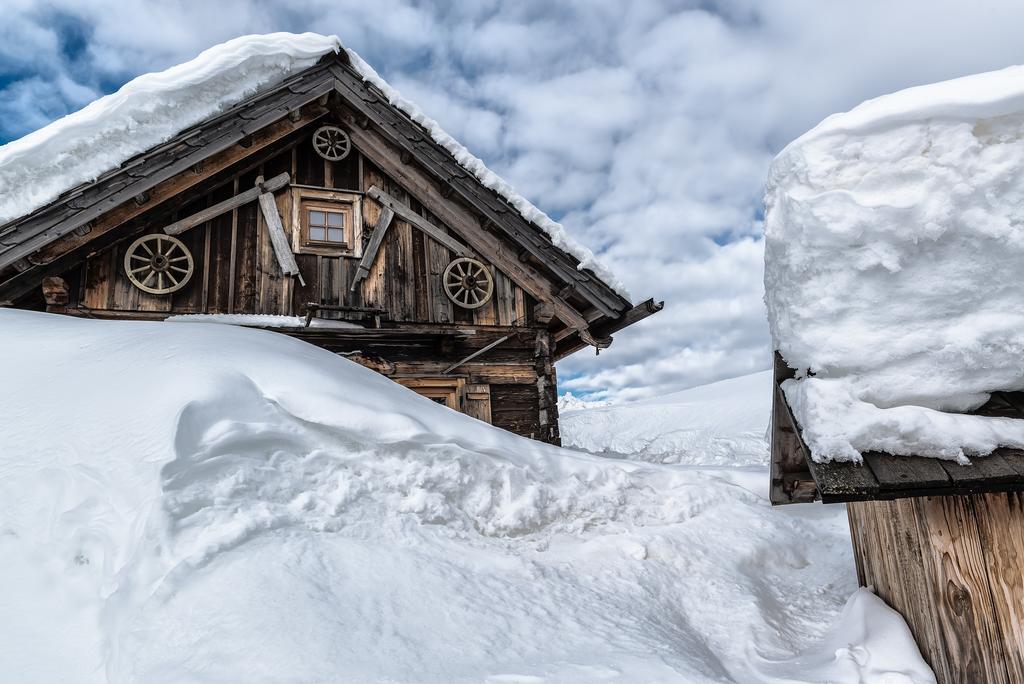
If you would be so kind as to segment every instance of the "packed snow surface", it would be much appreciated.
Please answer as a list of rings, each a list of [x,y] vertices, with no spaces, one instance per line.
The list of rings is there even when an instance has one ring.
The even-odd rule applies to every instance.
[[[560,431],[564,445],[600,454],[661,463],[709,465],[763,465],[768,463],[768,450],[765,438],[769,416],[768,404],[772,390],[771,372],[765,371],[638,402],[618,405],[588,406],[566,400],[560,405]]]
[[[521,439],[435,404],[354,363],[277,333],[226,325],[92,321],[0,309],[0,607],[0,680],[25,684],[59,682],[289,682],[492,682],[933,682],[901,620],[872,595],[856,590],[843,508],[795,505],[774,511],[765,500],[765,468],[672,466],[602,458]],[[768,409],[761,394],[738,398]]]
[[[590,270],[628,299],[624,286],[589,250],[572,239],[561,226],[527,200],[431,119],[414,103],[404,98],[355,52],[343,47],[336,35],[275,33],[240,37],[208,49],[194,59],[161,72],[141,75],[114,92],[24,137],[0,147],[0,225],[34,211],[69,190],[120,166],[123,162],[166,141],[186,129],[224,111],[249,96],[315,64],[324,55],[344,49],[357,73],[381,90],[390,102],[423,128],[485,186],[493,190],[550,237],[555,245],[578,258],[580,268]]]
[[[783,150],[771,166],[766,193],[766,299],[774,344],[799,375],[783,387],[816,460],[858,460],[863,452],[874,450],[961,460],[988,453],[998,446],[1024,447],[1024,421],[957,415],[982,405],[993,390],[1024,390],[1024,193],[1024,66],[911,89],[866,102],[849,112],[833,116]]]

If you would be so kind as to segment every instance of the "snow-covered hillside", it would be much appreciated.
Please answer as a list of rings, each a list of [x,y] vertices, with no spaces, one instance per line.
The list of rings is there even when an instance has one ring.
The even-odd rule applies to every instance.
[[[698,468],[604,458],[524,440],[438,406],[349,361],[276,333],[223,325],[88,321],[0,309],[0,682],[289,682],[704,682],[881,681],[932,681],[901,621],[867,591],[856,592],[844,514],[839,507],[795,506],[773,511],[765,501],[766,474],[762,467]]]
[[[770,411],[771,372],[765,371],[630,404],[588,407],[577,400],[561,403],[560,426],[564,445],[600,454],[661,463],[701,465],[763,465],[769,461],[765,438]]]

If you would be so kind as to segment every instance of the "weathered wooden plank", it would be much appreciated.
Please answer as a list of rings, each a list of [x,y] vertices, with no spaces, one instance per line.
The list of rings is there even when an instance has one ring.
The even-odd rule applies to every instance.
[[[918,488],[922,489],[946,486],[950,483],[950,477],[936,459],[910,456],[897,456],[875,452],[864,453],[864,461],[871,469],[881,488],[890,490],[911,489]]]
[[[370,188],[366,194],[379,202],[382,206],[390,209],[404,220],[418,228],[432,238],[459,256],[471,256],[469,249],[415,212],[408,206],[375,186]]]
[[[942,657],[948,662],[952,681],[1000,684],[1009,682],[1005,665],[1006,655],[996,621],[996,614],[979,530],[970,498],[953,496],[913,498],[925,542],[922,547],[925,579],[924,589],[938,612],[938,622],[943,639]]]
[[[256,313],[258,275],[257,270],[260,237],[259,224],[259,211],[254,203],[237,208],[237,239],[235,243],[235,277],[232,281],[235,285],[233,310],[237,313]],[[255,180],[255,173],[250,179],[244,175],[240,180],[241,185],[250,184]]]
[[[464,386],[465,406],[465,413],[477,419],[487,423],[492,423],[491,411],[490,388],[488,384],[468,384]]]
[[[950,682],[948,664],[943,658],[934,656],[944,649],[945,639],[939,624],[940,619],[936,602],[929,590],[924,561],[929,556],[928,541],[919,522],[916,503],[908,498],[897,501],[860,502],[847,505],[852,540],[861,586],[874,586],[876,594],[903,615],[924,657],[928,659],[940,681]]]
[[[391,224],[395,214],[389,207],[384,207],[381,211],[371,234],[370,239],[365,248],[356,273],[350,286],[350,290],[355,290],[363,279],[369,274],[370,268],[376,258],[388,228]]]
[[[971,485],[981,483],[993,484],[1000,483],[1020,482],[1024,485],[1024,479],[1000,453],[995,453],[985,456],[979,456],[971,459],[971,465],[963,465],[950,461],[938,461],[949,477],[954,487]]]
[[[981,495],[971,497],[985,555],[985,571],[989,581],[992,594],[995,621],[997,625],[1009,682],[1024,682],[1024,571],[1021,566],[1024,561],[1024,493],[1016,492]]]
[[[262,192],[259,196],[259,203],[270,240],[272,246],[279,265],[283,274],[288,276],[299,275],[299,271],[288,238],[285,233],[273,194],[269,192]],[[262,179],[258,177],[257,182],[258,190],[262,185]]]
[[[169,235],[178,235],[200,224],[208,221],[251,201],[257,200],[262,192],[272,193],[288,185],[290,181],[289,173],[282,173],[262,183],[262,187],[255,187],[240,193],[231,198],[218,203],[183,219],[178,220],[164,228],[163,232]]]
[[[843,462],[817,463],[810,458],[807,462],[811,474],[814,479],[819,495],[823,503],[835,503],[874,497],[880,492],[880,484],[870,468],[861,463]]]

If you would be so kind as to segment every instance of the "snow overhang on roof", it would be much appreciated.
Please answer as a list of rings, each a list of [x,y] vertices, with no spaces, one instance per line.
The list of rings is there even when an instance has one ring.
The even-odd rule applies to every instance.
[[[833,115],[786,147],[773,162],[766,187],[765,286],[769,324],[783,373],[778,374],[777,422],[791,429],[776,429],[775,452],[797,454],[779,462],[809,469],[823,495],[879,497],[1024,488],[1024,407],[1021,351],[1024,347],[1024,214],[1024,66],[1011,68],[910,89],[871,100],[845,113]],[[823,482],[820,472],[842,482]]]
[[[553,245],[578,261],[578,269],[590,271],[628,304],[629,297],[621,282],[587,249],[568,236],[563,227],[529,202],[411,102],[403,98],[354,52],[343,47],[336,36],[279,33],[239,37],[205,51],[193,60],[158,73],[144,74],[115,92],[20,139],[0,147],[0,268],[7,265],[18,243],[3,239],[20,220],[82,185],[91,182],[116,169],[129,160],[168,141],[189,128],[218,115],[247,98],[315,65],[327,54],[345,55],[352,69],[386,95],[387,101],[427,131],[432,139],[447,150],[463,169],[510,204],[527,222],[543,231]]]

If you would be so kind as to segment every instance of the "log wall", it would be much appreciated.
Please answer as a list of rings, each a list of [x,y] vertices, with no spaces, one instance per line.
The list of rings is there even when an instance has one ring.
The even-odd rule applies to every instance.
[[[1002,493],[965,496],[924,497],[847,504],[859,580],[863,586],[873,586],[880,597],[904,616],[924,656],[933,669],[940,684],[986,682],[995,684],[1024,682],[1024,508],[1024,493]]]
[[[356,152],[336,163],[320,158],[311,147],[308,130],[259,162],[220,178],[216,187],[190,197],[172,213],[158,212],[139,221],[117,241],[89,256],[80,268],[64,277],[82,284],[71,294],[72,305],[100,311],[144,311],[171,314],[220,313],[297,315],[310,302],[331,306],[357,306],[384,309],[392,321],[481,325],[529,325],[533,300],[504,274],[494,269],[495,291],[490,303],[471,311],[454,306],[440,287],[441,274],[453,257],[450,251],[397,217],[390,226],[370,274],[355,292],[349,292],[361,249],[350,256],[295,255],[305,286],[281,273],[256,202],[249,203],[179,235],[192,252],[196,269],[190,283],[170,297],[145,294],[132,286],[123,272],[122,262],[131,237],[159,231],[165,225],[253,187],[258,176],[269,178],[288,171],[295,185],[360,193],[374,185],[400,200],[446,232],[452,231],[408,196],[399,185]],[[365,242],[381,211],[375,200],[362,198],[363,235],[356,237]],[[286,230],[294,231],[291,193],[279,190],[276,197]]]

